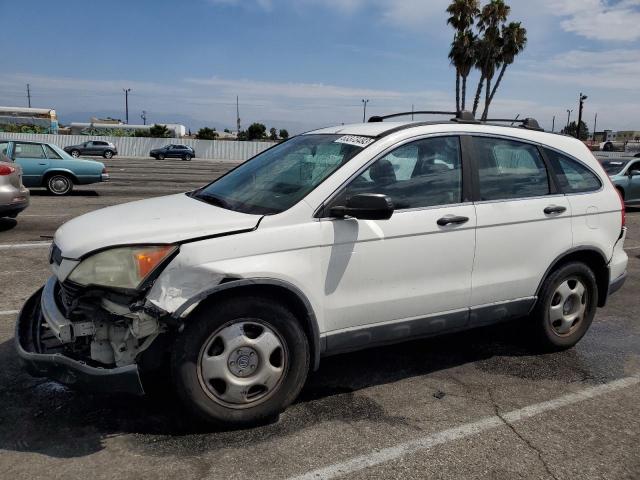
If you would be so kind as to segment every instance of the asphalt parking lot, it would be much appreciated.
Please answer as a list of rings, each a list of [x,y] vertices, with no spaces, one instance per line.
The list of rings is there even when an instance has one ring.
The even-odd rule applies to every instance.
[[[34,191],[31,206],[16,221],[0,220],[0,403],[0,471],[3,478],[127,479],[190,478],[374,478],[498,478],[607,479],[640,478],[640,271],[640,210],[628,212],[629,281],[598,314],[587,336],[575,348],[562,353],[538,355],[523,341],[518,323],[323,359],[320,370],[311,376],[298,401],[285,412],[277,423],[242,431],[210,431],[185,416],[170,391],[155,398],[81,394],[44,379],[33,379],[20,370],[13,349],[13,330],[17,309],[48,277],[47,244],[57,227],[74,216],[108,205],[190,190],[218,176],[234,164],[199,160],[190,162],[116,158],[106,162],[113,180],[108,183],[77,188],[70,197],[56,198]]]

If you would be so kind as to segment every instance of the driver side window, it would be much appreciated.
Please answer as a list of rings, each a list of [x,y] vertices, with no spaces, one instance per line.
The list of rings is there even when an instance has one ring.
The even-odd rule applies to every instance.
[[[402,146],[379,159],[347,186],[344,193],[340,196],[343,201],[355,195],[366,193],[384,194],[391,198],[396,210],[419,208],[459,203],[462,199],[462,172],[459,137],[437,137],[419,140]]]

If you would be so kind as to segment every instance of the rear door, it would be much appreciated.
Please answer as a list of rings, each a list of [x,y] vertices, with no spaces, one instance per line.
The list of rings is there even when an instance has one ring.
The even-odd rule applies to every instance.
[[[21,166],[23,171],[23,184],[27,187],[37,187],[42,185],[43,177],[44,172],[49,168],[50,162],[45,153],[41,144],[32,143],[14,142],[13,147],[12,156],[13,160]]]
[[[472,303],[471,323],[477,325],[485,324],[526,314],[533,304],[538,286],[547,269],[557,257],[572,248],[572,233],[570,204],[564,195],[560,193],[550,167],[536,145],[505,138],[485,136],[474,136],[472,153],[475,166],[475,187],[477,223],[476,248],[472,279]]]

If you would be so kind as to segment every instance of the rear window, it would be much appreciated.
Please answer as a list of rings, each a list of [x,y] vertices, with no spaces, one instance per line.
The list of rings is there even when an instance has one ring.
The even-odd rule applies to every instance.
[[[545,154],[549,159],[556,173],[562,191],[569,193],[581,193],[599,190],[602,185],[596,174],[591,171],[588,167],[569,157],[556,151],[545,148]]]
[[[628,163],[626,161],[616,160],[608,160],[604,161],[600,161],[605,171],[609,175],[616,175],[622,172],[622,171]]]

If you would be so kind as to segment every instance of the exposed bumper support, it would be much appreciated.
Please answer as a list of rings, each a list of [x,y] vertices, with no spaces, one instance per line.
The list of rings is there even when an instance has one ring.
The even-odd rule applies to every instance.
[[[113,368],[107,368],[93,367],[58,353],[40,353],[40,347],[37,343],[37,333],[43,318],[40,304],[46,304],[52,309],[50,302],[45,302],[42,298],[46,289],[42,288],[30,297],[25,304],[19,314],[16,326],[15,339],[15,347],[22,362],[31,375],[39,377],[48,377],[69,386],[94,392],[115,392],[130,393],[140,395],[144,393],[137,365]],[[57,308],[54,301],[53,306]]]

